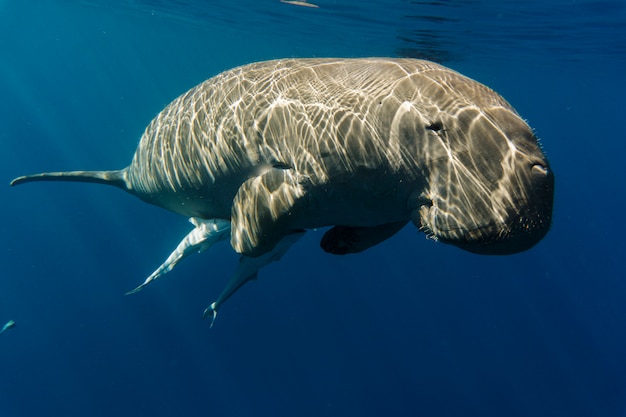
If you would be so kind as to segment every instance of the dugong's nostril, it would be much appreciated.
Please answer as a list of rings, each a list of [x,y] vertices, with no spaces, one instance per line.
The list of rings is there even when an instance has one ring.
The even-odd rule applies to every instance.
[[[541,164],[533,164],[531,168],[531,172],[535,175],[540,175],[544,176],[548,174],[548,168]]]

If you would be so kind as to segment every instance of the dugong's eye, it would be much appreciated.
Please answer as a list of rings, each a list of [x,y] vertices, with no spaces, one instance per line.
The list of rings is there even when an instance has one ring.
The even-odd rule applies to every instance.
[[[426,130],[430,130],[436,132],[443,130],[443,126],[441,122],[435,122],[425,127]]]

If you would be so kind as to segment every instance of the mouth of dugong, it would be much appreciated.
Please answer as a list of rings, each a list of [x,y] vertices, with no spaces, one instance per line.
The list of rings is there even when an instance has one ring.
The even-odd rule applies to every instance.
[[[427,235],[435,240],[455,246],[472,253],[486,255],[508,255],[525,251],[533,247],[545,237],[551,226],[553,206],[554,176],[547,164],[534,164],[527,170],[531,173],[519,181],[524,184],[523,192],[506,205],[496,199],[461,203],[450,200],[433,199],[430,204],[422,205],[417,213],[419,218],[413,220]]]

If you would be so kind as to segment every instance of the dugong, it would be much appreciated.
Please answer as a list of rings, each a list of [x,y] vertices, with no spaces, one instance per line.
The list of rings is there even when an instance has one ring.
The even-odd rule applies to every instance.
[[[230,239],[231,248],[242,255],[239,266],[220,296],[204,311],[213,321],[222,303],[267,264],[280,258],[307,229],[332,226],[321,239],[322,249],[333,254],[357,253],[382,242],[410,223],[431,238],[479,254],[510,254],[526,250],[541,240],[550,228],[553,203],[554,175],[532,129],[500,95],[483,85],[437,63],[412,59],[365,58],[361,59],[286,59],[254,63],[228,70],[194,87],[167,106],[146,128],[130,165],[120,170],[56,172],[17,177],[10,185],[36,181],[78,181],[114,185],[147,202],[188,217],[194,227],[162,265],[130,294],[166,273],[190,253],[203,251],[220,240]]]

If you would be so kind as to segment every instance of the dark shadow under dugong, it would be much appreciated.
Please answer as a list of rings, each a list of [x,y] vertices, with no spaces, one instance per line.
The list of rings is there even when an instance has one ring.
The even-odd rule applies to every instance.
[[[263,266],[280,258],[306,229],[333,226],[322,239],[322,249],[335,254],[357,253],[385,240],[410,222],[433,239],[479,254],[509,254],[527,250],[543,238],[551,224],[554,176],[533,132],[506,101],[491,89],[443,66],[419,59],[289,59],[255,63],[226,71],[193,88],[166,107],[147,127],[130,166],[116,171],[83,171],[48,173],[15,178],[12,185],[35,181],[80,181],[114,185],[143,200],[188,217],[195,226],[164,263],[133,292],[166,273],[188,254],[205,250],[218,241],[229,239],[233,249],[242,255],[239,267],[218,299],[204,313],[214,319],[220,305]]]

